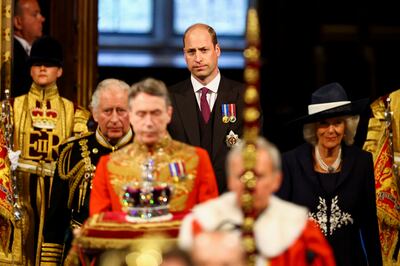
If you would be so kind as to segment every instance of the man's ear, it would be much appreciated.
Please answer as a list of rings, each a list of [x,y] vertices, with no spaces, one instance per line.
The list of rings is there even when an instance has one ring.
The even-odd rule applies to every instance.
[[[60,78],[62,76],[63,72],[63,68],[61,67],[59,67],[57,73],[57,78]]]
[[[215,46],[215,50],[218,57],[220,56],[221,52],[221,50],[219,45],[218,42]]]
[[[90,110],[92,114],[93,118],[93,119],[97,124],[98,122],[98,117],[97,110],[95,111],[94,112],[93,107],[90,107]]]
[[[169,124],[172,118],[173,111],[173,107],[172,106],[168,106],[167,109],[167,113],[169,117],[169,120],[168,122]]]
[[[282,172],[277,172],[279,173],[276,173],[272,186],[272,191],[274,192],[278,191],[281,185],[283,176],[282,177]]]
[[[18,30],[22,30],[22,23],[21,19],[22,20],[21,16],[17,15],[16,14],[13,18],[13,22],[14,28]]]

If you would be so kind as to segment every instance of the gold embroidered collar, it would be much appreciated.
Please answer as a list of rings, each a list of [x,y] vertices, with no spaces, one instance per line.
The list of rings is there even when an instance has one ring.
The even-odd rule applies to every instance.
[[[136,149],[141,152],[148,153],[152,154],[156,152],[160,152],[164,150],[165,150],[165,148],[169,146],[172,140],[169,134],[167,133],[165,136],[160,139],[157,143],[150,147],[145,144],[139,143],[136,141],[133,142],[133,145],[134,149],[132,150],[136,150]]]
[[[42,87],[33,82],[30,89],[29,93],[32,94],[42,100],[45,100],[60,96],[59,95],[58,90],[56,83],[53,84],[47,87]]]
[[[114,151],[118,149],[128,143],[131,139],[133,135],[131,127],[129,130],[123,137],[118,140],[118,141],[114,146],[110,144],[106,137],[102,134],[99,127],[97,127],[96,132],[96,139],[100,145],[101,145]]]

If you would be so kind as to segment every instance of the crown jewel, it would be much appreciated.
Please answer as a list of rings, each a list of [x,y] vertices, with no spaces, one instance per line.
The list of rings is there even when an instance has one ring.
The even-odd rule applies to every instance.
[[[172,192],[172,187],[168,184],[164,182],[158,182],[154,180],[153,169],[154,171],[154,160],[150,157],[142,166],[142,181],[129,183],[124,186],[124,192],[122,200],[124,210],[127,214],[127,220],[138,222],[158,220],[168,220],[172,218],[172,216],[169,212],[169,203]]]
[[[36,107],[31,110],[31,113],[32,123],[34,127],[46,129],[54,129],[56,126],[58,114],[56,110],[51,109],[47,109],[47,107],[39,108],[40,107]]]

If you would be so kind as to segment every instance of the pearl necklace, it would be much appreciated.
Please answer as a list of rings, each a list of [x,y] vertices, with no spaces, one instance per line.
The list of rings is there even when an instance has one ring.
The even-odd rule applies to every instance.
[[[341,163],[341,148],[339,148],[338,156],[337,157],[333,164],[329,166],[324,162],[320,155],[319,150],[317,146],[315,146],[315,156],[318,163],[321,168],[322,169],[327,172],[330,173],[336,172]]]

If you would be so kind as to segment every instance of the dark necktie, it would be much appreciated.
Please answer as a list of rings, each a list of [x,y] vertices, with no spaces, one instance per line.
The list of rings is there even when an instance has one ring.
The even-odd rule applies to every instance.
[[[206,96],[209,91],[210,90],[205,87],[204,86],[201,90],[200,106],[202,115],[205,122],[206,123],[208,123],[210,115],[210,107]]]

